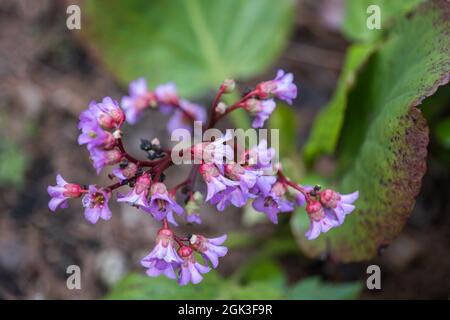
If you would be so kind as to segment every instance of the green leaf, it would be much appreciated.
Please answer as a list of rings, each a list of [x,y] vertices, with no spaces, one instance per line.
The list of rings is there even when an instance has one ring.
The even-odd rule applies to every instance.
[[[420,190],[421,180],[425,172],[428,137],[428,129],[425,119],[417,107],[424,98],[433,94],[439,86],[447,83],[449,78],[450,53],[450,39],[447,34],[450,29],[450,3],[442,0],[427,2],[412,16],[401,20],[390,37],[370,61],[367,67],[358,79],[356,87],[350,93],[345,120],[339,145],[339,171],[343,177],[338,190],[342,193],[360,190],[360,197],[356,203],[356,210],[346,218],[345,223],[312,241],[307,241],[304,235],[306,214],[297,214],[292,220],[292,228],[301,246],[308,255],[315,256],[326,253],[339,260],[346,261],[358,261],[373,258],[380,247],[389,243],[400,233],[414,205],[414,201]]]
[[[286,284],[287,280],[281,268],[278,263],[271,259],[269,259],[259,263],[246,274],[245,280],[250,283],[261,282],[265,282],[270,283],[274,287],[284,288]]]
[[[138,300],[149,299],[153,300],[170,299],[212,299],[216,296],[218,289],[222,282],[216,273],[212,272],[204,276],[204,280],[199,284],[195,285],[190,284],[185,286],[179,286],[175,280],[170,279],[163,277],[154,278],[138,274],[130,274],[117,283],[106,297],[106,299],[129,299]]]
[[[276,108],[269,119],[269,128],[279,130],[279,152],[280,158],[283,158],[295,155],[297,146],[296,145],[296,139],[298,127],[297,116],[293,108],[284,103],[278,102]]]
[[[450,148],[450,118],[447,118],[439,123],[436,127],[435,132],[436,136],[441,144],[447,148]]]
[[[308,142],[305,147],[303,154],[305,160],[309,165],[317,157],[324,154],[330,154],[334,152],[338,141],[339,136],[344,120],[348,97],[350,91],[354,85],[359,71],[366,63],[376,48],[375,44],[356,44],[348,48],[346,60],[336,90],[332,99],[324,109],[319,114],[314,123]]]
[[[163,277],[154,278],[138,274],[130,274],[118,282],[108,294],[105,298],[113,300],[161,300],[165,299],[182,300],[189,300],[193,299],[197,300],[218,299],[276,299],[281,298],[283,292],[281,287],[273,286],[272,282],[257,281],[245,286],[240,285],[232,281],[221,278],[215,271],[212,271],[205,275],[203,281],[197,285],[189,284],[185,286],[178,286],[177,281]]]
[[[10,141],[2,139],[0,142],[0,185],[10,185],[18,187],[22,186],[24,181],[27,162],[26,154],[15,144]]]
[[[376,39],[383,35],[386,31],[393,23],[395,18],[401,17],[415,8],[420,3],[425,0],[347,0],[345,3],[345,13],[343,27],[343,31],[346,36],[352,40],[359,41],[371,41]],[[367,26],[367,19],[372,16],[373,12],[371,11],[367,12],[370,5],[377,5],[380,9],[380,25],[381,29],[369,29]]]
[[[344,300],[357,299],[362,291],[362,284],[358,282],[346,283],[328,283],[321,281],[319,277],[310,277],[298,282],[295,286],[294,286],[287,291],[287,299],[298,300]]]
[[[180,94],[189,96],[201,94],[211,88],[217,88],[224,79],[229,77],[248,78],[258,73],[272,63],[285,45],[293,22],[293,0],[280,0],[275,2],[271,0],[188,0],[142,0],[112,1],[106,0],[86,1],[81,2],[84,21],[82,29],[77,32],[81,38],[123,84],[142,75],[148,80],[151,86],[171,80],[177,84]]]

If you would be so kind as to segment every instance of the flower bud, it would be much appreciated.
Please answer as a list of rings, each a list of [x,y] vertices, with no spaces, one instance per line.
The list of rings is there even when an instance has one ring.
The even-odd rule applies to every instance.
[[[114,126],[114,120],[111,116],[107,114],[102,112],[103,113],[100,113],[97,119],[101,127],[105,129],[112,129]]]
[[[192,256],[193,252],[193,249],[187,246],[182,246],[178,249],[178,253],[181,258],[186,259],[187,259]]]
[[[125,120],[125,113],[120,108],[116,108],[111,110],[110,115],[114,121],[116,126],[116,127],[120,127],[123,123]]]
[[[340,195],[336,192],[330,189],[326,189],[321,192],[320,193],[320,201],[324,206],[332,209],[336,208],[337,204],[340,199]]]
[[[105,164],[108,165],[112,165],[116,164],[120,162],[122,157],[122,153],[118,150],[117,149],[113,149],[111,150],[105,151],[105,159],[106,157]]]
[[[311,219],[315,221],[320,221],[324,216],[324,210],[320,202],[315,200],[309,200],[306,206],[306,210]]]
[[[222,86],[224,93],[229,93],[233,91],[234,91],[235,87],[235,81],[232,79],[227,79],[223,81]]]
[[[80,185],[71,183],[68,183],[64,185],[65,192],[64,190],[63,195],[63,196],[71,198],[77,198],[81,196],[83,190]]]
[[[224,114],[226,112],[227,106],[224,102],[219,102],[217,106],[216,107],[215,111],[219,114]]]

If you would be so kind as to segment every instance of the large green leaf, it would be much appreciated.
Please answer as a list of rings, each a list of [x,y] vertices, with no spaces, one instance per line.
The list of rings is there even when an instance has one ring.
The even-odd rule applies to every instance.
[[[282,297],[283,292],[283,288],[279,286],[274,286],[272,282],[258,281],[253,282],[245,286],[240,285],[233,281],[224,279],[220,277],[213,271],[206,275],[204,280],[200,284],[194,285],[179,286],[175,280],[170,279],[163,277],[153,278],[137,274],[131,274],[122,279],[112,290],[106,297],[106,299],[123,300],[164,300],[168,299],[181,300],[188,300],[197,299],[201,300],[212,299],[278,299]]]
[[[414,199],[420,190],[421,180],[425,172],[428,137],[428,129],[425,119],[417,107],[425,97],[432,95],[440,85],[446,84],[449,80],[450,60],[450,18],[450,3],[444,0],[428,2],[417,10],[413,16],[401,19],[392,34],[370,61],[367,67],[358,79],[356,87],[350,93],[345,119],[339,146],[340,163],[339,168],[343,177],[339,189],[343,193],[360,190],[360,199],[356,202],[357,210],[348,216],[343,226],[332,230],[313,241],[307,241],[304,235],[306,214],[296,214],[292,222],[293,229],[306,253],[312,256],[327,253],[337,259],[344,261],[364,260],[376,255],[378,248],[391,242],[400,232],[414,205]]]
[[[278,130],[279,134],[279,153],[281,158],[292,156],[296,154],[296,140],[298,125],[296,114],[293,108],[284,103],[278,102],[277,107],[274,111],[269,119],[269,128],[272,129]]]
[[[374,40],[380,37],[391,25],[395,19],[395,18],[400,17],[414,8],[425,0],[347,0],[345,3],[345,14],[343,26],[343,31],[346,36],[353,40],[364,41]],[[380,9],[380,22],[381,29],[374,29],[372,30],[367,27],[367,20],[372,14],[371,10],[368,14],[368,8],[372,5],[377,5]]]
[[[135,0],[121,1],[99,0],[94,1],[82,0],[83,26],[79,32],[81,37],[121,82],[125,83],[140,76],[146,77],[151,85],[172,80],[177,84],[182,95],[192,95],[201,93],[210,88],[217,88],[224,79],[230,77],[246,78],[255,75],[272,62],[284,46],[293,21],[293,0],[269,0],[151,0]]]
[[[303,154],[306,162],[309,164],[318,156],[325,154],[329,154],[334,152],[344,120],[348,97],[349,92],[353,87],[359,71],[366,63],[376,47],[376,45],[370,44],[355,44],[348,49],[347,54],[346,61],[341,74],[334,96],[327,106],[324,108],[316,119],[307,144]]]
[[[287,291],[287,299],[298,300],[349,300],[358,298],[362,290],[362,284],[358,282],[348,283],[328,283],[324,282],[318,277],[312,277],[301,280]]]

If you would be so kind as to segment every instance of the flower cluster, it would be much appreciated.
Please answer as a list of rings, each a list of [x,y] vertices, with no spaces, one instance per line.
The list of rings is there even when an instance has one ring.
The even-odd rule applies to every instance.
[[[253,127],[260,129],[276,107],[276,98],[290,104],[297,95],[297,88],[293,81],[293,75],[279,70],[274,80],[259,83],[255,88],[242,95],[241,99],[228,107],[221,99],[223,95],[235,90],[235,82],[229,79],[223,82],[212,104],[208,118],[205,111],[201,106],[179,98],[174,84],[170,83],[158,86],[153,91],[149,90],[145,79],[139,79],[131,82],[128,96],[123,97],[120,104],[107,96],[100,102],[91,102],[87,110],[80,114],[78,143],[87,147],[93,166],[98,174],[107,166],[112,166],[109,177],[114,182],[109,186],[87,185],[66,182],[61,175],[57,175],[56,185],[48,187],[50,211],[67,207],[69,199],[81,198],[85,217],[93,225],[101,219],[108,220],[113,216],[108,203],[113,199],[140,209],[163,225],[156,235],[155,247],[141,262],[148,275],[153,277],[163,275],[172,279],[178,279],[178,284],[199,283],[202,279],[202,275],[217,267],[220,259],[226,255],[227,249],[223,244],[227,237],[208,238],[202,235],[177,236],[173,229],[182,220],[188,224],[201,224],[200,207],[205,202],[209,202],[221,212],[231,205],[240,208],[250,202],[254,209],[266,215],[271,222],[278,223],[280,214],[291,212],[297,207],[304,206],[310,221],[310,226],[305,235],[309,239],[315,239],[321,234],[344,223],[345,216],[355,209],[353,204],[358,197],[358,192],[345,195],[330,189],[323,189],[319,186],[304,186],[292,181],[283,173],[281,165],[275,164],[275,150],[263,139],[256,145],[240,152],[229,144],[234,138],[230,132],[216,139],[206,140],[182,150],[182,154],[191,155],[197,162],[191,165],[189,177],[169,189],[165,182],[165,170],[174,165],[171,155],[173,150],[164,149],[157,138],[151,140],[141,139],[140,148],[147,155],[145,160],[137,159],[126,151],[122,139],[122,126],[125,121],[132,125],[140,119],[146,109],[159,109],[164,115],[172,115],[167,124],[170,131],[180,128],[191,129],[194,121],[202,121],[204,130],[214,128],[217,122],[236,109],[244,109],[254,116]],[[202,179],[207,189],[205,196],[195,182],[199,175]],[[115,192],[121,188],[129,188],[124,192]]]

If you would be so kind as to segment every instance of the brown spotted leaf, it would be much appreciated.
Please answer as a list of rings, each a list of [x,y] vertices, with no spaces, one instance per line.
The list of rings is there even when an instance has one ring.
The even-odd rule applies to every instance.
[[[433,94],[439,86],[447,83],[449,79],[450,61],[450,2],[442,0],[428,2],[420,7],[413,15],[400,20],[386,41],[372,58],[357,80],[357,84],[349,95],[344,125],[338,146],[339,160],[339,173],[342,178],[338,190],[344,194],[359,189],[360,197],[356,203],[357,209],[347,217],[344,225],[329,232],[312,241],[308,241],[304,236],[308,223],[306,215],[303,211],[296,214],[292,221],[292,226],[301,246],[308,255],[313,256],[328,254],[340,261],[358,261],[371,258],[376,255],[379,248],[390,243],[401,231],[412,210],[421,186],[421,180],[425,172],[428,138],[428,128],[425,120],[417,106],[427,97]]]

